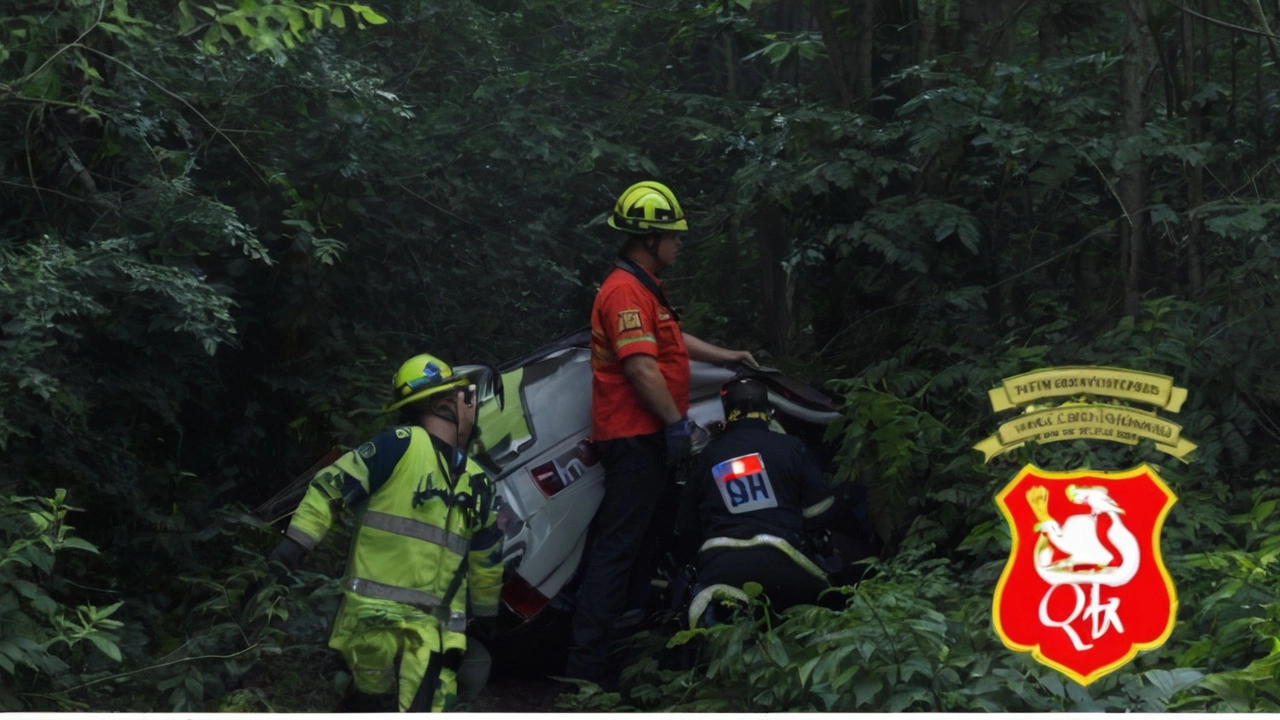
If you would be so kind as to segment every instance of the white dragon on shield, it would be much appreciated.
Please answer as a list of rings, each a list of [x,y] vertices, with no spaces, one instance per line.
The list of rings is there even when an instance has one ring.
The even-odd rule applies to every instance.
[[[1078,618],[1092,620],[1092,638],[1097,639],[1113,627],[1120,633],[1125,633],[1118,614],[1120,599],[1116,596],[1102,603],[1099,592],[1100,586],[1117,587],[1127,584],[1137,574],[1142,552],[1137,539],[1122,521],[1123,510],[1109,495],[1106,487],[1069,485],[1065,494],[1072,503],[1088,506],[1089,511],[1071,515],[1059,522],[1048,513],[1049,490],[1042,486],[1034,486],[1027,491],[1026,497],[1038,521],[1034,529],[1039,534],[1033,554],[1033,564],[1038,575],[1051,586],[1040,603],[1040,619],[1045,626],[1063,628],[1077,649],[1084,650],[1093,646],[1083,642],[1070,624]],[[1054,620],[1048,614],[1049,600],[1055,589],[1063,585],[1071,586],[1077,599],[1074,611],[1066,619]],[[1103,542],[1098,530],[1100,515],[1107,515],[1111,521],[1104,537],[1120,555],[1119,565],[1112,565],[1116,555]],[[1090,601],[1086,603],[1083,585],[1091,586]],[[1054,561],[1059,552],[1066,556]]]

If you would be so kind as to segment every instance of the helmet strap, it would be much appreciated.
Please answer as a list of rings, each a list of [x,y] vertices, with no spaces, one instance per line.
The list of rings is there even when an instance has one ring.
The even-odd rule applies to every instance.
[[[658,248],[662,241],[662,234],[652,234],[645,239],[642,243],[643,247],[653,259],[659,263],[660,268],[662,265],[658,252]]]
[[[455,440],[454,447],[462,452],[466,453],[472,442],[476,436],[477,425],[474,418],[468,433],[468,436],[464,439],[461,435],[460,421],[455,410],[449,409],[444,411],[438,410],[433,405],[428,412],[433,415],[454,425],[455,431]]]
[[[430,414],[442,419],[453,424],[456,428],[459,424],[459,423],[456,413],[452,410],[443,411],[438,409],[433,404],[430,409]]]

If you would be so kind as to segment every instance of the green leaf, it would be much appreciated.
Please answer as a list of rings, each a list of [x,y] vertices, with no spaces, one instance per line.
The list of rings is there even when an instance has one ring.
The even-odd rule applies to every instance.
[[[122,655],[118,645],[100,634],[95,633],[87,636],[87,639],[91,642],[104,654],[108,657],[117,662],[122,661]]]
[[[92,610],[92,617],[96,620],[107,618],[114,614],[124,603],[123,601],[119,601],[110,605]]]
[[[895,713],[903,711],[913,703],[915,698],[910,693],[904,692],[895,692],[889,697],[884,711],[891,713]]]
[[[330,13],[330,21],[336,28],[345,28],[346,24],[346,19],[342,7],[333,7]]]
[[[216,24],[212,24],[206,31],[202,40],[202,50],[207,54],[216,54],[218,51],[218,44],[222,37],[222,28]]]
[[[1178,222],[1178,215],[1173,209],[1166,204],[1155,204],[1151,209],[1151,221],[1154,223],[1161,223],[1165,222],[1174,223]]]
[[[52,67],[47,67],[32,78],[23,88],[23,94],[29,97],[52,99],[58,98],[61,93],[61,84],[59,76]]]
[[[764,647],[765,653],[778,667],[786,667],[789,662],[789,657],[784,646],[782,641],[776,633],[769,633],[766,637],[766,642]]]
[[[954,219],[945,221],[936,227],[934,236],[935,242],[940,242],[948,237],[956,231],[956,224]]]
[[[883,680],[879,677],[869,675],[865,675],[854,682],[853,688],[855,699],[855,708],[860,708],[871,703],[875,696],[884,685]]]
[[[387,23],[387,19],[376,12],[370,7],[360,4],[352,4],[349,6],[354,13],[358,13],[364,21],[372,25],[379,25]]]
[[[765,55],[774,65],[779,64],[785,60],[789,55],[795,44],[788,42],[774,42],[763,51]]]
[[[96,545],[86,540],[75,537],[65,539],[62,543],[62,547],[66,549],[83,550],[95,554],[101,554]]]
[[[1050,672],[1039,676],[1038,680],[1043,687],[1050,692],[1053,697],[1065,697],[1066,689],[1060,676],[1055,672]]]
[[[306,28],[307,20],[307,14],[302,10],[296,7],[290,6],[286,6],[282,8],[288,23],[290,31],[295,38],[301,39]]]
[[[11,585],[24,597],[28,599],[33,609],[47,616],[52,616],[58,612],[58,605],[47,593],[31,582],[16,579],[11,581]]]
[[[180,0],[178,4],[178,8],[180,16],[178,31],[179,35],[184,35],[195,27],[197,23],[189,8],[187,0]]]

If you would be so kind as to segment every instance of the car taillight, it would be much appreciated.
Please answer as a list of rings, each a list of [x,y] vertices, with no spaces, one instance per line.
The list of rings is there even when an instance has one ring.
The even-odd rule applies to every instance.
[[[548,496],[554,495],[565,487],[565,483],[554,463],[549,462],[529,470],[533,481],[542,493]]]
[[[549,603],[549,599],[541,594],[518,575],[509,574],[504,583],[501,596],[505,604],[517,614],[526,619],[530,619],[536,615]]]

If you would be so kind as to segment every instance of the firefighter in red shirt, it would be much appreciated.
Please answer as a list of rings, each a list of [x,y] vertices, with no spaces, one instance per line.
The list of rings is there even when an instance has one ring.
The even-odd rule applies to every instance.
[[[629,235],[615,262],[614,269],[601,286],[592,308],[592,437],[605,471],[605,495],[594,519],[594,541],[590,549],[572,623],[572,641],[565,675],[598,683],[612,680],[605,670],[615,622],[624,609],[630,573],[673,467],[689,454],[691,425],[688,419],[690,359],[707,362],[739,362],[758,367],[750,352],[722,348],[683,332],[656,274],[674,263],[681,244],[680,234],[689,229],[682,210],[670,188],[647,180],[629,187],[618,199],[607,224]]]

